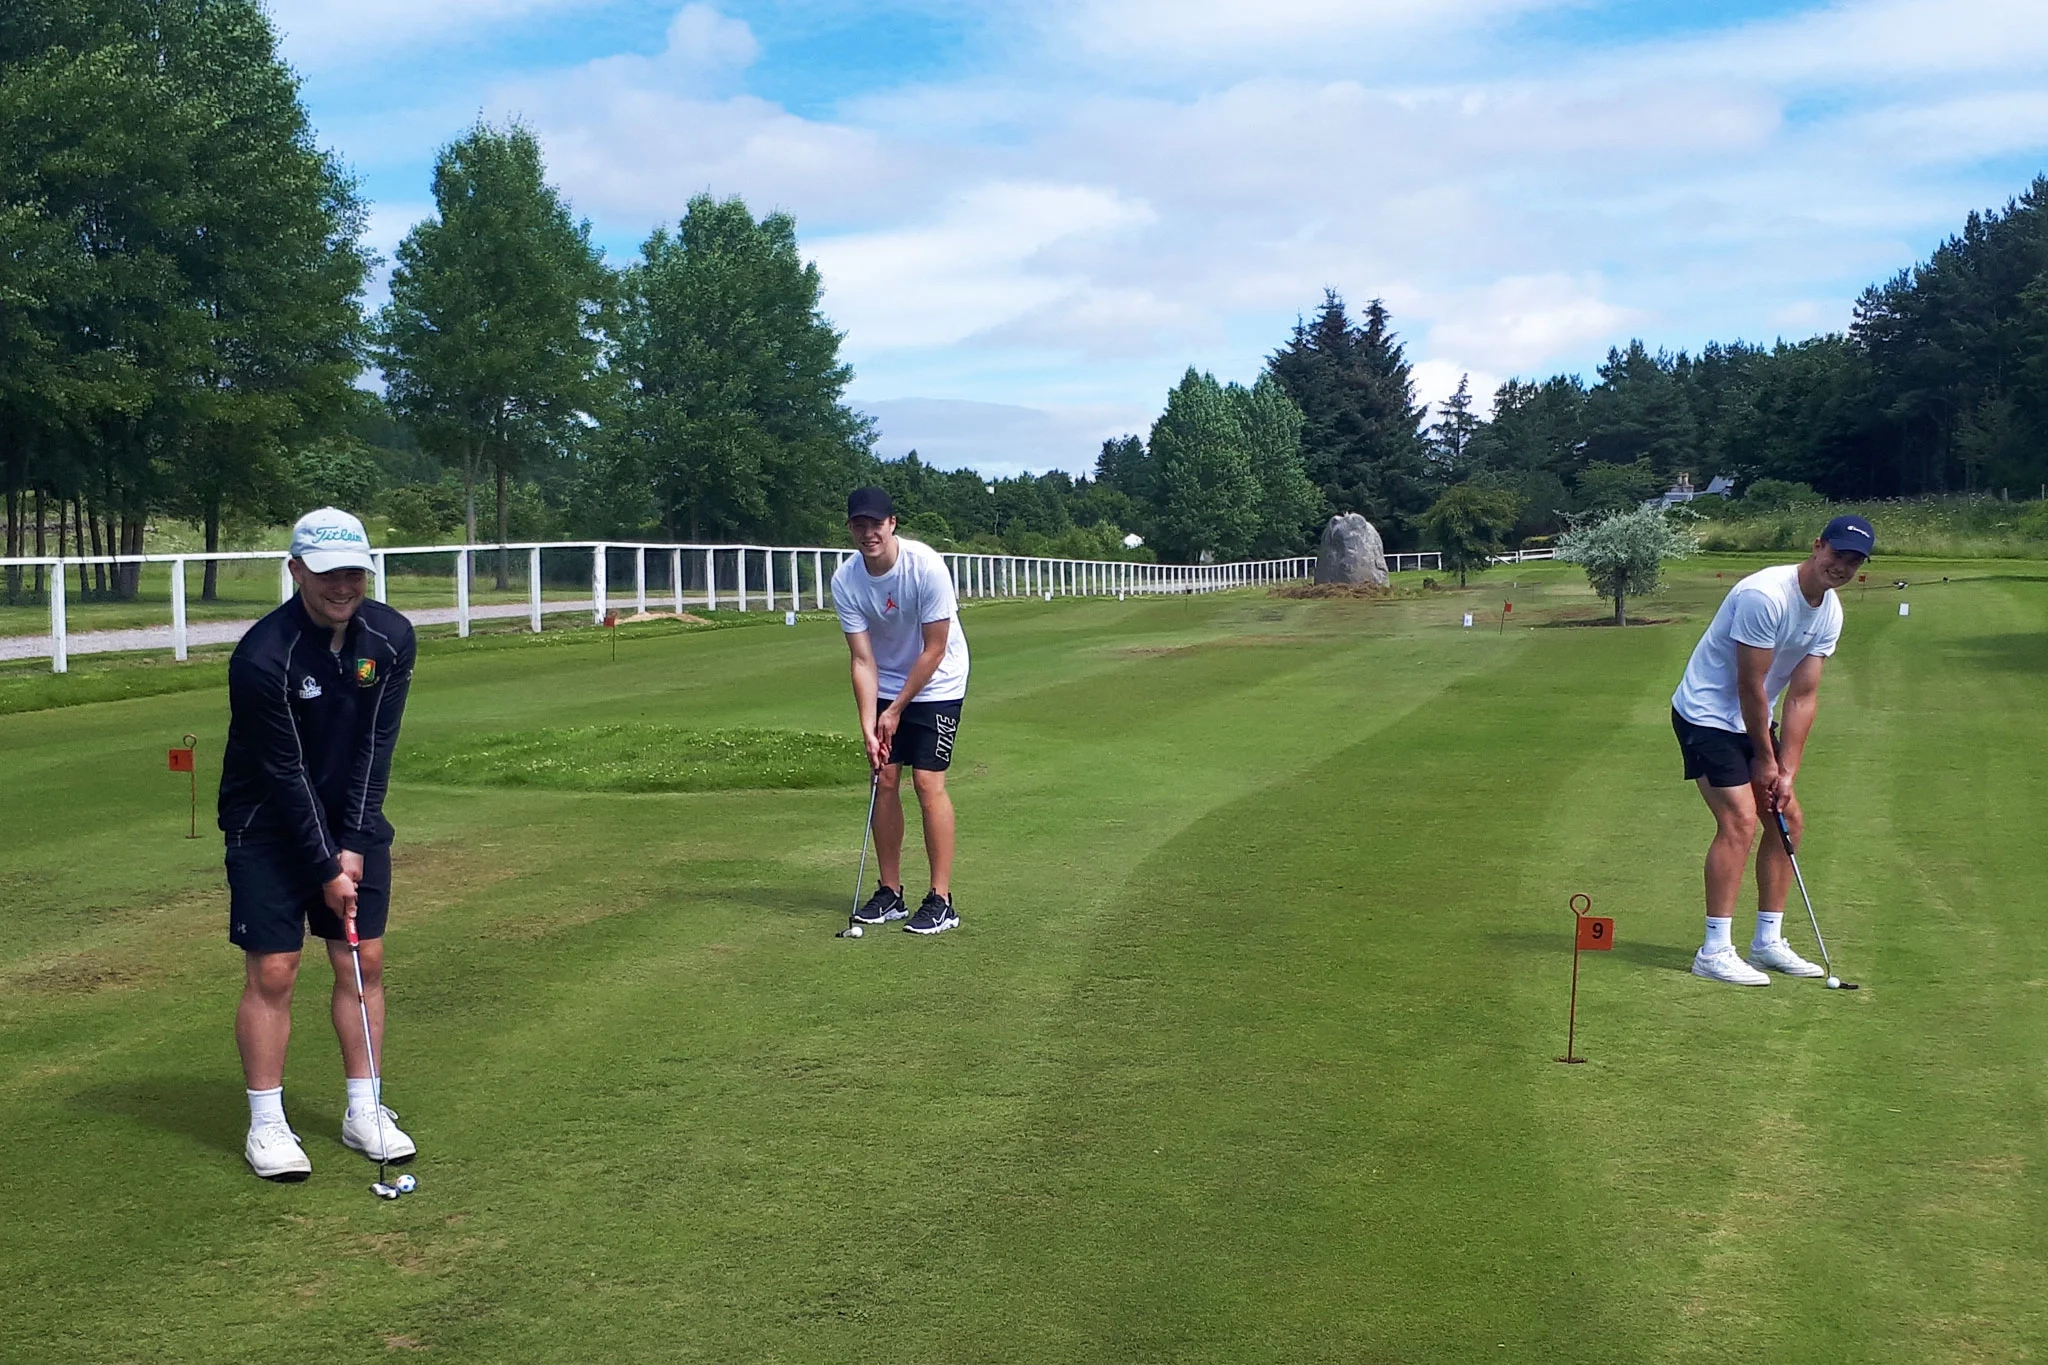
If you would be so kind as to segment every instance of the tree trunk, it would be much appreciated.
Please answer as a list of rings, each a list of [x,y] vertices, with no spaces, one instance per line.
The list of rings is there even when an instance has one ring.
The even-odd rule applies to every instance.
[[[82,495],[73,499],[73,518],[76,531],[77,553],[83,557],[87,552],[87,533],[90,522]],[[80,564],[80,592],[82,598],[89,594],[88,566]],[[95,556],[101,554],[96,532],[91,538],[91,554]],[[103,567],[96,564],[91,566],[92,571],[97,572]]]
[[[34,491],[33,503],[35,556],[40,558],[46,554],[45,522],[45,495],[40,487]],[[34,568],[33,593],[40,597],[45,589],[45,567],[39,564]]]
[[[148,516],[146,508],[137,512],[131,522],[130,547],[125,553],[137,557],[138,561],[123,566],[128,600],[138,600],[140,595],[140,580],[143,567],[138,557],[145,553]]]
[[[104,553],[95,508],[89,507],[81,496],[78,509],[81,526],[91,526],[92,552],[96,557]],[[95,565],[95,580],[100,592],[104,595],[104,566]],[[84,591],[84,584],[82,579],[80,590]]]
[[[5,558],[19,557],[21,548],[21,523],[22,501],[19,490],[10,484],[6,496]],[[19,598],[21,587],[21,576],[20,567],[11,565],[6,569],[5,588],[6,599],[11,602]]]
[[[203,512],[204,547],[208,555],[217,552],[219,543],[220,511],[220,498],[216,494],[207,496]],[[212,602],[217,600],[217,584],[218,562],[210,558],[205,561],[201,601]]]
[[[1625,626],[1624,595],[1618,592],[1614,598],[1615,606],[1614,625],[1619,626]]]
[[[501,463],[496,472],[496,494],[499,549],[497,557],[495,588],[502,592],[508,590],[508,551],[502,547],[508,538],[507,475]]]
[[[480,453],[477,441],[466,441],[463,455],[464,499],[464,531],[463,544],[468,545],[474,544],[476,539],[475,481]],[[461,552],[466,561],[469,581],[474,582],[475,570],[473,553],[466,549]]]

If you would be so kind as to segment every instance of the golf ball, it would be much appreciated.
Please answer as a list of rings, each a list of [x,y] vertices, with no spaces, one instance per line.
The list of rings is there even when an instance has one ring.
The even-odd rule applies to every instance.
[[[844,932],[844,936],[850,938],[861,938],[863,935],[863,929],[859,924],[850,925]]]
[[[415,1177],[408,1173],[400,1176],[394,1184],[400,1193],[411,1193],[416,1189],[418,1183]]]
[[[1839,989],[1840,985],[1839,978],[1831,975],[1826,980],[1826,988],[1831,989]]]

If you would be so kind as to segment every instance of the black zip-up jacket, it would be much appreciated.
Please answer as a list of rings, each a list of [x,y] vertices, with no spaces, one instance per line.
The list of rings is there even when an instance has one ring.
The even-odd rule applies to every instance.
[[[229,663],[230,727],[223,760],[218,822],[229,843],[276,842],[324,882],[340,875],[338,851],[364,852],[390,844],[393,832],[381,809],[415,660],[414,631],[402,613],[373,600],[364,599],[348,626],[339,657],[330,651],[331,631],[312,622],[297,594],[256,623],[239,643]]]

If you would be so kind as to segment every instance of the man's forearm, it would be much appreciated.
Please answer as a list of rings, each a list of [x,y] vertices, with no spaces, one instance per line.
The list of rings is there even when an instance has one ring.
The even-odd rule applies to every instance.
[[[1817,713],[1817,697],[1787,697],[1777,753],[1778,764],[1787,771],[1796,772],[1803,756],[1803,750]]]
[[[1768,697],[1759,687],[1753,691],[1746,688],[1740,692],[1742,712],[1746,730],[1758,757],[1777,764],[1777,748],[1771,736],[1771,709]]]
[[[878,683],[877,670],[873,664],[855,660],[851,666],[851,677],[858,715],[863,734],[872,733],[878,696]]]

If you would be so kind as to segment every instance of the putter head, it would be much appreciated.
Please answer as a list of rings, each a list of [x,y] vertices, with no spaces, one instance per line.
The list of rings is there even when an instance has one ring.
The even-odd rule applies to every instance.
[[[392,1185],[379,1181],[371,1184],[370,1188],[371,1192],[381,1199],[396,1200],[400,1198],[400,1191]]]
[[[856,923],[851,923],[841,931],[835,936],[845,939],[847,938],[856,939],[863,937],[864,932],[862,926]]]

